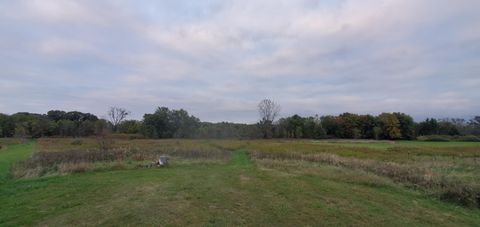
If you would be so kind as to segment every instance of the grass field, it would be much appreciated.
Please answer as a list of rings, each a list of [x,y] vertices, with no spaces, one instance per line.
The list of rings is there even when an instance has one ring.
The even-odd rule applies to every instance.
[[[41,139],[21,144],[2,141],[5,145],[0,151],[0,226],[37,225],[63,226],[68,225],[164,225],[223,226],[227,225],[270,226],[336,225],[387,226],[424,225],[429,226],[480,226],[480,211],[475,200],[479,179],[480,143],[456,142],[424,142],[408,141],[392,142],[353,141],[271,140],[126,140],[99,141],[92,139]],[[171,155],[171,164],[165,168],[145,168],[147,164],[160,154]],[[471,201],[456,200],[460,195]]]

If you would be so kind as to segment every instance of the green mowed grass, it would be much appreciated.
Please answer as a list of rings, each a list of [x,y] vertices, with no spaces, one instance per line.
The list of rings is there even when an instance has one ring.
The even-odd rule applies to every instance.
[[[0,149],[0,183],[5,181],[6,180],[7,180],[8,175],[8,171],[11,165],[16,162],[28,158],[31,153],[32,153],[34,142],[31,141],[23,144],[16,144],[8,145]]]
[[[25,179],[5,179],[0,186],[0,226],[37,225],[105,225],[109,226],[128,225],[189,225],[222,226],[226,225],[273,226],[330,225],[396,226],[415,225],[448,226],[457,225],[470,226],[480,225],[480,210],[460,207],[447,203],[392,183],[387,179],[357,171],[322,165],[306,166],[302,163],[278,162],[273,165],[259,161],[255,163],[250,161],[244,150],[236,150],[227,164],[191,163],[185,162],[158,169],[143,169],[91,172],[71,175]],[[33,143],[10,146],[0,153],[2,175],[7,173],[8,167],[13,161],[23,159],[30,154]]]

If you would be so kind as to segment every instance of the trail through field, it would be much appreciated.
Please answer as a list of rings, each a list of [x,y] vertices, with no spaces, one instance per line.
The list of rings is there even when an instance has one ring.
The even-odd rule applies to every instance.
[[[1,183],[5,182],[8,176],[8,172],[11,165],[18,161],[26,159],[30,156],[33,150],[34,141],[30,141],[29,142],[22,144],[9,145],[5,148],[0,149],[0,183]]]
[[[235,151],[234,151],[230,161],[228,164],[233,167],[240,168],[250,168],[254,167],[253,163],[252,163],[247,154],[245,149],[239,149]]]
[[[174,163],[166,168],[117,170],[113,171],[101,171],[26,179],[5,179],[0,186],[0,226],[94,226],[98,225],[117,226],[265,226],[307,226],[311,225],[370,226],[474,226],[479,224],[480,214],[477,210],[462,208],[427,197],[423,194],[393,184],[387,179],[356,171],[329,166],[278,162],[251,160],[246,149],[236,149],[227,163],[208,163],[194,162]],[[27,158],[32,152],[33,142],[26,144],[12,146],[0,152],[2,180],[6,176],[9,167],[13,162]]]

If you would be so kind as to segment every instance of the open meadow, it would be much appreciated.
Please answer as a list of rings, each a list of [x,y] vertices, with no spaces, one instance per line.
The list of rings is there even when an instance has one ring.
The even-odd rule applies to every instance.
[[[366,1],[298,0],[294,1],[256,0],[177,1],[173,0],[0,0],[0,226],[290,226],[473,226],[480,227],[480,0]]]
[[[86,138],[71,139],[55,138],[44,138],[30,141],[0,139],[0,226],[37,225],[69,226],[86,225],[196,225],[214,226],[235,225],[262,226],[348,225],[373,226],[425,225],[430,226],[480,226],[480,143],[470,142],[377,141],[367,140],[179,140],[172,139],[156,140],[117,138],[106,139]],[[169,165],[161,168],[150,166],[161,155],[169,155]]]

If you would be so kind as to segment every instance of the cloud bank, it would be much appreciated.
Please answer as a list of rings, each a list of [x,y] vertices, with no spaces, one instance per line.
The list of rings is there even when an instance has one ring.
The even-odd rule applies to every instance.
[[[469,117],[480,113],[480,16],[480,2],[475,0],[450,1],[446,0],[390,0],[342,1],[322,0],[281,1],[277,0],[182,1],[166,0],[162,1],[56,0],[0,1],[0,112],[9,113],[20,111],[45,112],[51,109],[80,110],[103,116],[109,106],[115,105],[127,108],[139,119],[144,113],[153,111],[157,105],[185,109],[203,120],[218,121],[255,122],[257,118],[256,104],[265,97],[276,100],[282,107],[282,116],[294,113],[305,115],[349,112],[377,114],[381,112],[398,111],[409,113],[419,120],[428,117]]]

